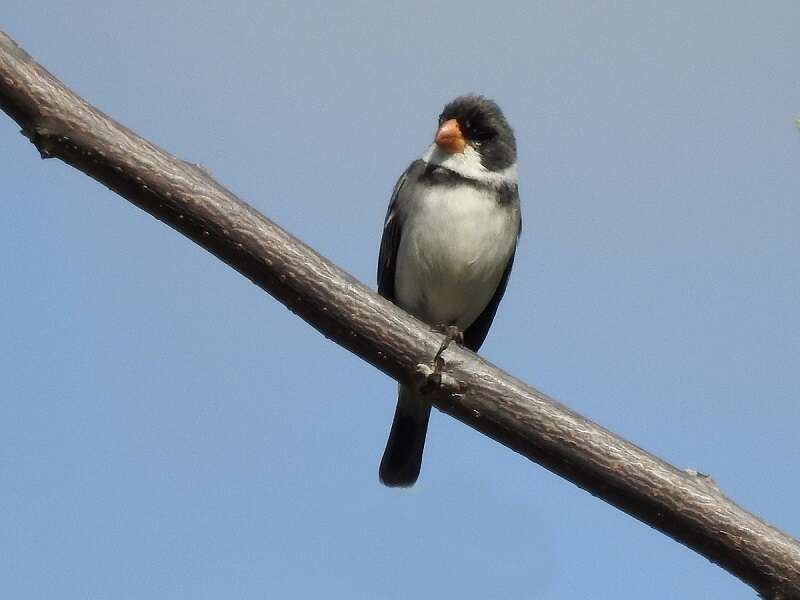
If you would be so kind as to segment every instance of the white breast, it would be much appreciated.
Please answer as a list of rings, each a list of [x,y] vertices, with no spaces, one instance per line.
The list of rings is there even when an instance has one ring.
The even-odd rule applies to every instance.
[[[463,185],[459,186],[420,186],[406,213],[396,264],[395,291],[398,303],[417,317],[433,325],[457,324],[462,331],[474,322],[492,298],[516,243],[518,224],[516,212],[498,204],[493,194],[484,189]]]

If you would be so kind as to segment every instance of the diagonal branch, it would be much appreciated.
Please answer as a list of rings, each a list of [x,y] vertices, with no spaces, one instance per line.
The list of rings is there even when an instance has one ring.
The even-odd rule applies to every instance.
[[[79,98],[34,61],[7,36],[0,31],[0,107],[14,119],[44,158],[56,157],[81,170],[222,259],[328,337],[398,381],[413,383],[418,365],[429,363],[438,346],[439,335],[380,297],[244,203],[201,170],[152,145]],[[431,395],[436,407],[707,557],[756,589],[765,599],[800,599],[800,543],[729,501],[709,478],[693,472],[683,472],[564,407],[466,350],[452,349],[448,363],[451,385]]]

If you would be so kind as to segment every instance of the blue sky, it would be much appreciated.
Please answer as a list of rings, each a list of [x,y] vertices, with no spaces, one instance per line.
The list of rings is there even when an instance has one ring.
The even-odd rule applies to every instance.
[[[489,360],[673,464],[709,473],[732,499],[794,536],[800,536],[797,424],[800,420],[800,216],[798,22],[797,2],[537,2],[337,3],[267,2],[6,2],[0,8],[0,26],[52,72],[103,111],[182,158],[203,165],[228,188],[361,280],[372,285],[383,216],[395,178],[429,143],[440,107],[458,93],[481,92],[499,101],[517,132],[525,228],[509,289],[482,352]],[[748,588],[708,561],[477,433],[435,411],[420,482],[410,491],[387,490],[377,483],[377,468],[394,408],[394,383],[320,335],[227,266],[93,181],[56,161],[42,161],[10,120],[0,114],[0,170],[6,207],[0,220],[1,327],[0,397],[0,588],[8,598],[482,598],[593,599],[754,598]]]

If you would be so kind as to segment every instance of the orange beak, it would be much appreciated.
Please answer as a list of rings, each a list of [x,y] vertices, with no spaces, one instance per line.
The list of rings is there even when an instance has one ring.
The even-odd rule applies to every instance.
[[[444,151],[450,153],[463,153],[466,143],[456,119],[449,119],[442,124],[437,131],[434,141],[439,148]]]

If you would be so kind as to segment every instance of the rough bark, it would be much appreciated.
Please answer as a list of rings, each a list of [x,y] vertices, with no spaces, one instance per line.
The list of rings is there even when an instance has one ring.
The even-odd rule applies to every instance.
[[[0,32],[0,107],[16,121],[44,158],[56,157],[81,170],[200,245],[243,274],[329,338],[400,382],[413,384],[419,381],[419,365],[430,363],[441,337],[380,297],[231,194],[197,166],[189,164],[152,145],[79,98],[34,61],[9,38]],[[710,478],[697,473],[679,470],[575,413],[464,349],[456,348],[447,351],[448,371],[444,386],[430,394],[436,407],[707,557],[756,589],[763,597],[773,599],[800,598],[800,543],[727,500]]]

